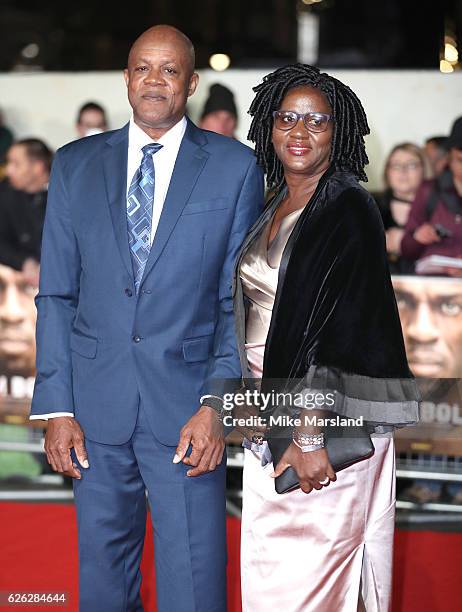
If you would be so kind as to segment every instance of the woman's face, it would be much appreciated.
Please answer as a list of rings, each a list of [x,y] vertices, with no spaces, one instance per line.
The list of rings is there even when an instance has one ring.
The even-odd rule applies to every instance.
[[[398,195],[402,194],[403,196],[414,197],[423,179],[423,174],[424,170],[421,162],[419,158],[411,152],[403,150],[397,150],[392,155],[388,163],[387,176],[388,183],[393,192]]]
[[[291,130],[284,131],[273,126],[272,135],[272,141],[276,155],[283,165],[285,174],[297,174],[311,176],[325,171],[329,165],[329,161],[331,149],[333,128],[333,122],[329,121],[327,128],[324,132],[315,133],[307,129],[302,119],[299,119],[295,126]],[[333,114],[330,105],[322,92],[315,88],[306,86],[301,86],[288,91],[283,100],[278,111],[294,111],[300,114],[319,112],[317,113]]]

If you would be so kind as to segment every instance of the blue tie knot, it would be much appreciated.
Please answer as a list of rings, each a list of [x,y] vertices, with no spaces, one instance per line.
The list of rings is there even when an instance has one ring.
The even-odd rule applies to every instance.
[[[153,155],[163,147],[163,145],[158,143],[151,143],[146,145],[142,148],[143,156],[145,157],[149,155]]]

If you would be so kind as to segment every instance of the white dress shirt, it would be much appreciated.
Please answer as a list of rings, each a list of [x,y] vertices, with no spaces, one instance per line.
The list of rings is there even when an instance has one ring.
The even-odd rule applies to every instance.
[[[166,197],[178,153],[187,125],[187,121],[185,116],[156,141],[164,146],[153,155],[155,174],[155,186],[151,229],[150,242],[152,246]],[[142,150],[144,146],[153,142],[152,138],[137,125],[132,116],[129,127],[127,170],[127,195],[133,178],[141,163],[143,155]],[[70,412],[57,412],[30,416],[30,420],[45,420],[56,417],[65,416],[75,416]]]

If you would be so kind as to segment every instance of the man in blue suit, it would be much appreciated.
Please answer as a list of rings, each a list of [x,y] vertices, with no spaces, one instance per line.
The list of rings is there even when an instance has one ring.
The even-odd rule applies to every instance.
[[[139,591],[141,576],[139,568],[145,530],[147,489],[154,528],[158,607],[160,612],[225,612],[225,481],[224,438],[216,380],[241,377],[234,331],[231,290],[233,262],[243,239],[263,204],[263,181],[252,151],[237,141],[198,129],[185,115],[186,100],[196,89],[198,76],[194,71],[194,50],[187,36],[169,26],[155,26],[140,36],[130,51],[125,77],[134,117],[120,130],[82,139],[59,149],[53,167],[43,236],[37,329],[37,375],[30,417],[49,419],[44,449],[54,470],[73,477],[79,531],[80,609],[85,612],[142,611]]]

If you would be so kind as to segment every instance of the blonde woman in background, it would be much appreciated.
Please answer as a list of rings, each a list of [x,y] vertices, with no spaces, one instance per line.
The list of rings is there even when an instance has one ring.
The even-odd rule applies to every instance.
[[[374,195],[379,206],[386,233],[386,245],[391,274],[404,274],[413,272],[414,264],[401,256],[401,242],[411,207],[418,189],[425,177],[425,160],[423,152],[418,146],[412,143],[402,143],[395,146],[389,154],[385,164],[384,178],[385,188],[384,192]]]

